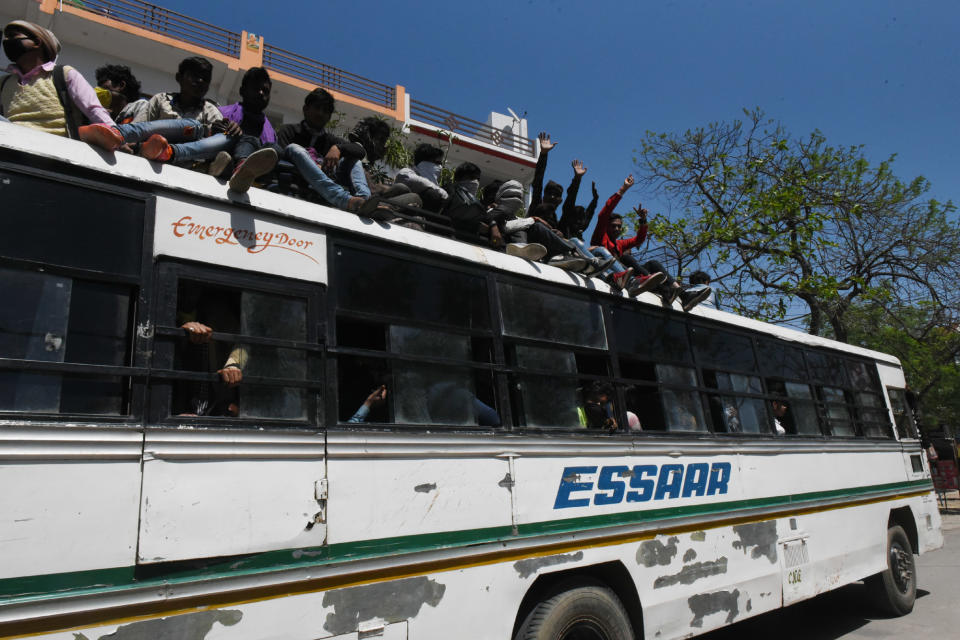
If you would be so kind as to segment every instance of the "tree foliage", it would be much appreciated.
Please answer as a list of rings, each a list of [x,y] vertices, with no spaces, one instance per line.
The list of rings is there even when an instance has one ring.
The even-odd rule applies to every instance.
[[[731,123],[718,122],[679,134],[646,132],[637,160],[641,182],[668,199],[677,213],[652,219],[651,232],[683,272],[693,264],[712,271],[726,304],[742,314],[768,320],[783,320],[800,300],[810,333],[821,334],[828,328],[839,340],[848,340],[847,314],[856,302],[880,304],[884,309],[904,309],[924,305],[956,320],[960,274],[960,226],[951,218],[955,206],[926,197],[931,184],[921,176],[904,183],[890,171],[894,157],[873,166],[864,156],[862,146],[834,147],[817,130],[804,138],[794,137],[758,109]]]
[[[960,327],[951,324],[941,311],[929,304],[906,308],[888,307],[881,304],[854,304],[846,313],[849,343],[893,354],[901,360],[908,382],[918,395],[922,410],[921,425],[924,430],[936,429],[943,424],[958,427],[957,417],[960,413]]]

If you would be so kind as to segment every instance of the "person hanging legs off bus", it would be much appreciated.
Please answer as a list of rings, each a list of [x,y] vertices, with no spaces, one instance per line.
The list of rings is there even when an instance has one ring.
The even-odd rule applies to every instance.
[[[424,209],[437,213],[441,211],[448,194],[439,184],[442,168],[444,152],[438,147],[424,143],[418,145],[414,151],[413,162],[413,167],[407,167],[400,170],[395,179],[396,184],[402,184],[409,188],[410,192],[416,194],[421,198]]]
[[[133,74],[129,66],[109,64],[97,68],[95,72],[98,87],[117,95],[122,96],[123,100],[117,100],[111,103],[110,109],[113,120],[118,125],[131,123],[139,117],[144,118],[149,104],[147,99],[140,97],[141,84]]]
[[[121,122],[119,129],[127,143],[142,143],[139,154],[150,160],[190,167],[197,162],[213,159],[207,171],[212,175],[220,175],[232,161],[229,151],[242,131],[239,126],[225,118],[214,101],[206,98],[212,76],[212,65],[207,59],[196,56],[185,58],[180,62],[175,77],[179,87],[179,92],[161,92],[152,96],[143,109],[138,109],[130,122]],[[126,87],[127,81],[122,75],[105,78],[111,88],[121,84]]]
[[[75,68],[56,64],[62,46],[54,33],[40,26],[26,21],[17,20],[4,25],[2,45],[5,54],[12,63],[6,69],[8,74],[0,82],[0,120],[28,127],[60,136],[82,139],[78,130],[82,118],[103,125],[103,133],[87,141],[108,151],[115,151],[123,147],[124,141],[108,111],[102,105],[95,91]]]

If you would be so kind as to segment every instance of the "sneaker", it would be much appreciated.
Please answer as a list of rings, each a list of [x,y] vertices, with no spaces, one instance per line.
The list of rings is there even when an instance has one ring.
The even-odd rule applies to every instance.
[[[124,137],[117,129],[107,124],[98,123],[78,127],[78,136],[80,140],[108,151],[115,151],[125,143]]]
[[[634,278],[628,286],[628,294],[632,297],[655,288],[663,283],[666,277],[662,272],[658,272],[648,275],[642,275]]]
[[[378,196],[373,196],[364,200],[356,210],[357,215],[373,219],[377,221],[386,222],[390,221],[396,218],[396,212]],[[353,197],[348,203],[348,211],[352,203]]]
[[[141,146],[140,151],[140,155],[149,160],[163,162],[168,162],[172,159],[173,153],[172,147],[162,135],[156,134],[152,134]]]
[[[611,266],[616,259],[613,257],[603,258],[595,256],[588,260],[588,267],[582,274],[586,276],[592,276],[598,273],[602,273]]]
[[[547,250],[544,245],[537,243],[509,243],[506,247],[506,251],[507,255],[520,257],[528,260],[535,261],[539,260],[547,254]]]
[[[681,292],[681,288],[678,286],[672,286],[667,288],[661,293],[661,297],[662,301],[665,306],[672,306],[673,302]]]
[[[625,288],[632,278],[635,270],[631,267],[623,271],[612,274],[607,280],[611,287],[619,291]]]
[[[548,264],[569,271],[578,272],[584,269],[588,264],[585,259],[571,256],[558,255],[551,258],[547,263]]]
[[[209,175],[216,177],[220,177],[233,161],[233,159],[230,153],[226,151],[220,151],[212,161],[211,161],[207,171]]]
[[[240,163],[234,171],[229,181],[229,189],[239,193],[246,193],[257,178],[272,171],[277,164],[278,158],[277,152],[270,147],[257,150]]]
[[[411,207],[422,208],[422,201],[419,195],[408,192],[406,193],[400,193],[396,195],[388,196],[386,191],[379,197],[391,204],[403,207]]]
[[[706,287],[696,291],[684,291],[680,293],[680,298],[683,311],[687,312],[707,298],[708,298],[712,291],[711,287]]]

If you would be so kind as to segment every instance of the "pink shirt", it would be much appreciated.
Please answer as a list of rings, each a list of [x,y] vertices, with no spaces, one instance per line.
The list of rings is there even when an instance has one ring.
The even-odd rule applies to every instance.
[[[109,113],[101,104],[93,88],[77,70],[71,67],[66,74],[66,86],[71,99],[80,111],[88,118],[91,123],[101,123],[116,126]],[[31,83],[43,72],[52,72],[56,65],[56,61],[51,61],[35,67],[24,75],[17,64],[12,64],[7,67],[6,71],[17,77],[20,85],[25,85]]]

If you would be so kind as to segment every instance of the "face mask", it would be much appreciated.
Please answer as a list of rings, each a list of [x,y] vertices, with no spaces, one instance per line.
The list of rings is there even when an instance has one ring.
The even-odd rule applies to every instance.
[[[468,180],[464,181],[459,181],[458,186],[467,190],[471,195],[475,196],[479,189],[479,180]]]
[[[27,48],[23,39],[9,39],[5,38],[2,44],[3,50],[8,60],[15,63],[21,56],[27,52]]]
[[[415,166],[416,172],[422,177],[429,179],[435,184],[439,184],[439,180],[441,172],[441,168],[439,164],[431,162],[423,161]]]

